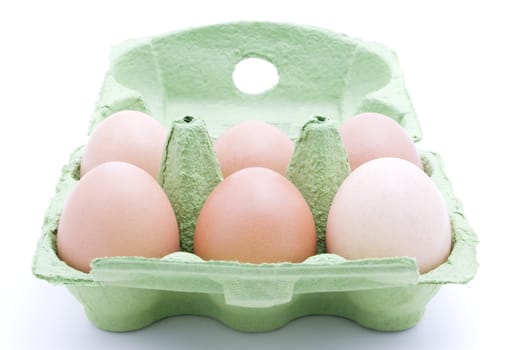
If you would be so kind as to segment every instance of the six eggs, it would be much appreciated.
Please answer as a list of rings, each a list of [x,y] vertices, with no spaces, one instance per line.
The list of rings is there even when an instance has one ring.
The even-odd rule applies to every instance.
[[[352,172],[343,182],[333,200],[327,223],[327,251],[351,259],[398,256],[410,256],[416,259],[421,274],[429,271],[444,262],[450,253],[451,237],[449,217],[442,196],[432,181],[423,171],[422,163],[414,144],[404,130],[392,118],[376,113],[365,113],[349,119],[341,126],[340,131]],[[57,235],[57,249],[59,257],[73,267],[89,273],[89,263],[94,257],[127,256],[162,257],[179,249],[179,235],[175,214],[165,194],[155,179],[160,165],[167,129],[153,118],[141,112],[121,111],[109,117],[97,126],[85,147],[80,169],[81,177],[62,210]],[[294,144],[283,132],[271,125],[258,121],[246,121],[230,128],[214,142],[214,146],[224,179],[208,197],[199,215],[194,236],[194,253],[205,260],[230,260],[253,263],[301,262],[316,252],[316,232],[311,209],[296,187],[284,176],[294,150]]]

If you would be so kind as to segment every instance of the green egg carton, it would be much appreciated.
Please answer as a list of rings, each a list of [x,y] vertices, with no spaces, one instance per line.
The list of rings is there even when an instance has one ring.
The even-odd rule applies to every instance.
[[[298,317],[315,314],[334,315],[350,319],[366,327],[385,331],[402,330],[414,326],[422,316],[426,305],[444,283],[467,283],[476,274],[476,236],[463,214],[461,202],[455,197],[439,156],[430,151],[420,151],[425,171],[437,185],[446,200],[452,225],[452,250],[447,262],[420,276],[414,259],[408,257],[350,260],[325,252],[325,224],[331,201],[338,187],[349,172],[347,158],[337,129],[343,121],[361,112],[381,112],[399,122],[415,142],[421,139],[421,130],[405,87],[395,54],[385,47],[321,29],[296,25],[255,22],[239,22],[192,29],[146,39],[131,40],[114,48],[96,108],[91,119],[90,130],[112,113],[128,109],[143,111],[155,117],[171,130],[167,139],[158,181],[166,191],[176,213],[180,229],[182,250],[160,259],[136,257],[115,257],[94,259],[90,273],[84,273],[67,266],[56,254],[56,232],[61,211],[65,201],[78,180],[83,147],[78,148],[64,167],[53,198],[46,213],[33,263],[33,274],[54,284],[64,284],[83,305],[88,318],[99,328],[114,331],[127,331],[142,328],[160,319],[177,315],[190,314],[212,317],[237,330],[259,332],[275,329]],[[313,211],[318,233],[318,252],[302,263],[249,264],[236,262],[204,261],[192,253],[192,236],[199,211],[208,194],[222,180],[211,142],[226,128],[245,119],[263,120],[280,128],[296,141],[296,150],[286,175],[301,191]],[[234,86],[232,74],[237,63],[248,57],[260,57],[272,63],[278,68],[279,82],[273,89],[257,95],[244,94]]]

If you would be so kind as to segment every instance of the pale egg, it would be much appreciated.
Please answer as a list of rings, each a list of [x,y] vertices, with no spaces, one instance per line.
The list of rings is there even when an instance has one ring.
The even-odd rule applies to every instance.
[[[267,123],[254,120],[249,120],[236,125],[225,131],[215,142],[214,147],[221,169],[223,177],[227,177],[234,172],[247,167],[266,167],[284,175],[292,157],[294,150],[294,143],[279,129]]]
[[[348,157],[351,170],[354,170],[362,164],[373,159],[385,157],[394,157],[403,159],[411,162],[422,169],[422,163],[415,146],[413,142],[405,130],[394,120],[382,114],[376,113],[362,113],[347,120],[341,127],[340,132]]]
[[[83,153],[80,170],[80,175],[82,176],[95,167],[105,162],[112,161],[123,161],[137,166],[143,169],[156,178],[160,165],[165,141],[167,134],[167,129],[158,121],[145,113],[127,110],[118,112],[108,117],[97,126],[90,137]]]
[[[57,249],[59,257],[72,267],[89,273],[91,260],[98,257],[123,256],[136,256],[160,258],[179,249],[179,235],[176,217],[169,201],[163,190],[152,176],[136,166],[122,162],[106,162],[90,171],[81,178],[64,205],[59,222],[57,233]]]
[[[316,246],[315,223],[309,206],[297,188],[283,176],[272,170],[259,167],[252,167],[235,172],[218,185],[205,202],[197,221],[194,239],[194,253],[205,260],[226,260],[255,263],[290,262],[300,262],[315,254]]]
[[[397,158],[380,158],[361,165],[346,178],[335,195],[328,217],[326,236],[327,251],[351,259],[410,256],[416,259],[420,273],[425,273],[444,263],[450,253],[452,236],[449,215],[443,197],[434,183],[424,172],[410,162]]]

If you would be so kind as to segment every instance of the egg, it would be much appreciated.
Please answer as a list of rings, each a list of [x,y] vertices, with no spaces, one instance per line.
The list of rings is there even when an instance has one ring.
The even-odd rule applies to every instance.
[[[279,129],[267,123],[255,120],[251,120],[240,123],[225,131],[216,141],[214,145],[214,149],[224,178],[238,170],[249,167],[266,167],[284,175],[292,157],[294,150],[294,143]]]
[[[391,118],[379,113],[362,113],[347,120],[341,127],[340,132],[348,157],[350,167],[353,171],[362,164],[373,159],[384,157],[397,157],[411,162],[423,170],[422,163],[415,146],[412,140],[403,128]]]
[[[451,229],[448,212],[443,198],[432,180],[414,164],[399,158],[381,158],[364,163],[348,176],[337,191],[330,209],[327,223],[326,238],[327,251],[351,259],[409,256],[415,258],[420,272],[425,273],[440,265],[447,259],[451,248]]]
[[[130,163],[143,169],[154,177],[156,177],[159,170],[165,141],[167,134],[167,129],[159,122],[147,114],[137,111],[126,110],[115,113],[103,120],[95,129],[89,139],[84,150],[81,162],[80,171],[80,175],[82,176],[95,167],[105,162],[112,161],[122,161]]]
[[[59,257],[70,266],[84,272],[89,272],[91,260],[98,257],[123,256],[162,257],[179,249],[179,235],[176,217],[166,194],[151,175],[136,166],[122,162],[106,162],[91,170],[80,179],[65,203],[60,217],[57,233],[57,252]]]
[[[309,206],[297,188],[282,175],[270,169],[258,167],[250,167],[233,173],[218,185],[205,201],[197,221],[194,238],[194,253],[205,260],[229,260],[253,263],[294,262],[301,262],[316,252],[316,236],[314,220]]]

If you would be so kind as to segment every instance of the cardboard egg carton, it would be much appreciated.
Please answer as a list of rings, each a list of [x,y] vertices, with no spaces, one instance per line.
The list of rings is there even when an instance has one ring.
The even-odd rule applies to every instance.
[[[97,327],[114,331],[126,331],[142,328],[162,318],[185,314],[210,316],[238,330],[257,332],[277,328],[295,318],[312,314],[338,315],[377,330],[401,330],[414,326],[422,316],[426,305],[444,283],[467,283],[476,273],[476,236],[463,214],[461,202],[455,197],[439,156],[434,152],[420,151],[425,171],[441,191],[448,207],[452,228],[452,251],[446,262],[428,273],[420,275],[414,259],[408,257],[350,260],[325,252],[325,225],[329,207],[337,188],[349,173],[347,158],[337,130],[342,121],[361,112],[380,112],[399,122],[415,142],[421,139],[421,130],[405,87],[395,54],[385,47],[321,29],[285,24],[242,22],[193,29],[150,38],[130,40],[113,49],[110,68],[105,77],[96,108],[91,119],[90,130],[113,112],[130,109],[145,111],[171,129],[167,140],[158,181],[166,191],[176,213],[180,229],[182,251],[173,253],[161,259],[134,257],[115,257],[94,259],[90,273],[84,273],[67,266],[56,254],[56,233],[62,207],[78,180],[83,147],[78,148],[64,167],[45,218],[33,263],[33,274],[52,283],[65,285],[84,306],[87,316]],[[318,231],[318,253],[301,263],[253,264],[217,261],[204,261],[192,253],[192,236],[199,210],[210,192],[222,180],[211,141],[228,127],[246,119],[263,120],[280,128],[296,141],[296,150],[286,175],[299,188],[311,207]],[[247,57],[261,57],[271,62],[278,68],[279,82],[273,89],[258,95],[246,95],[236,88],[231,77],[236,63]]]

